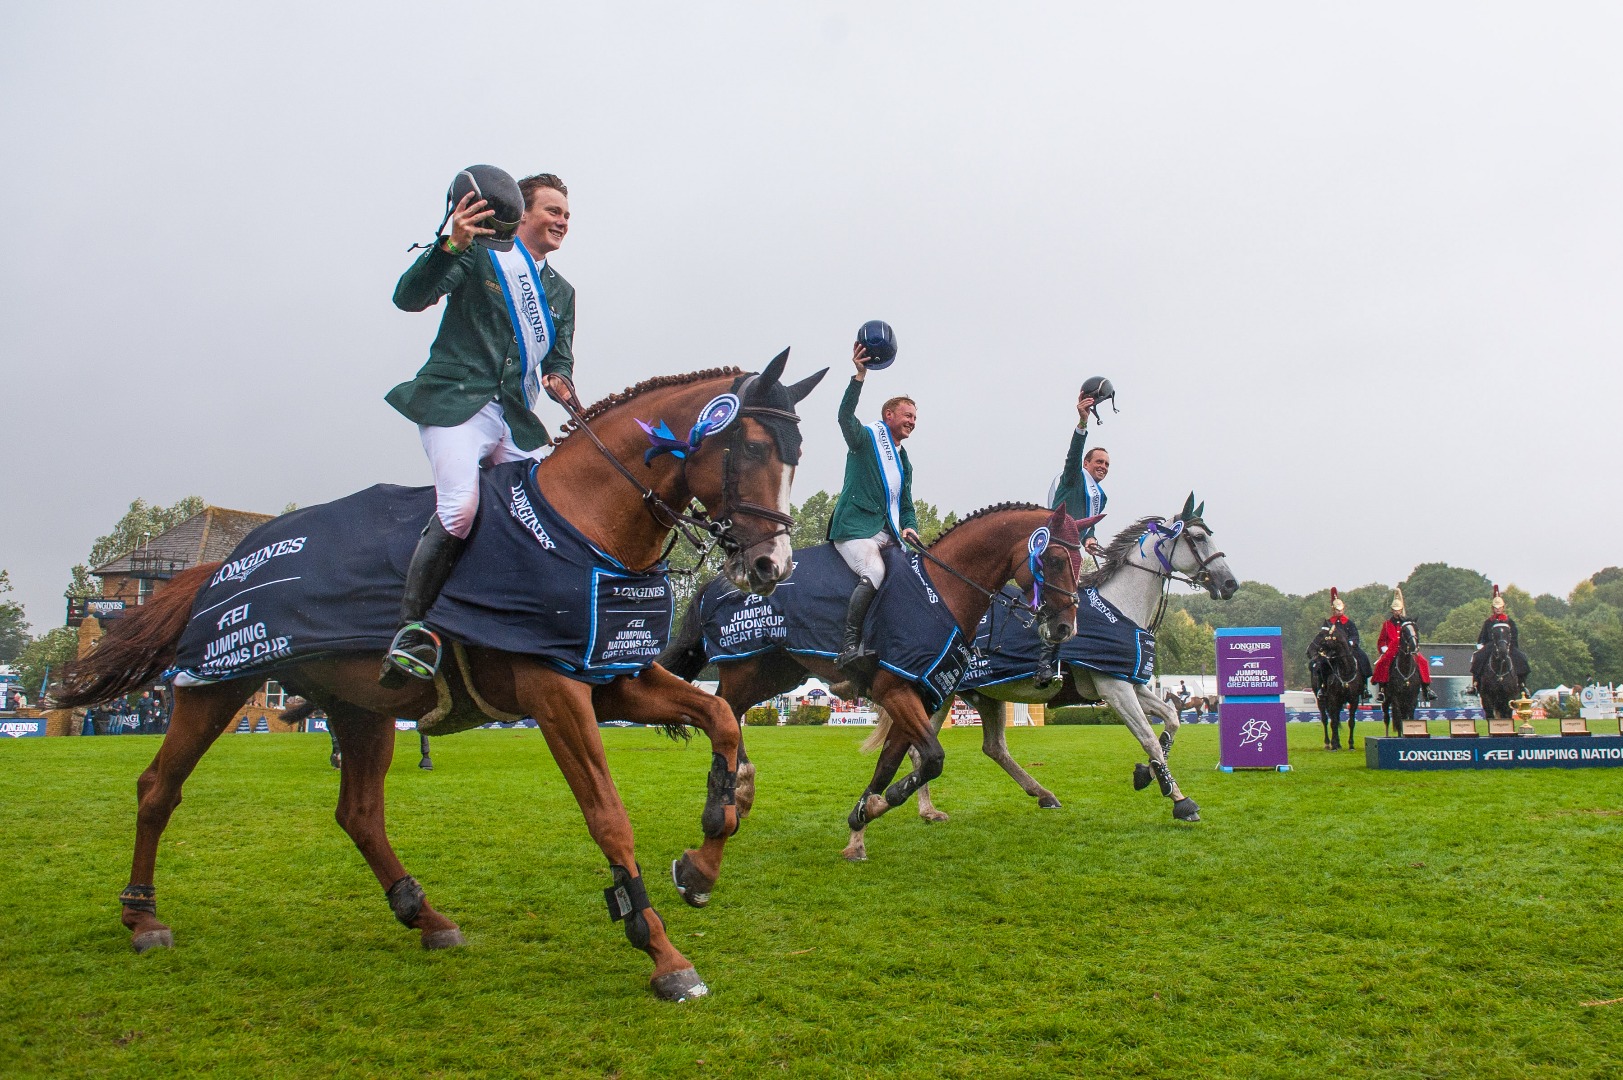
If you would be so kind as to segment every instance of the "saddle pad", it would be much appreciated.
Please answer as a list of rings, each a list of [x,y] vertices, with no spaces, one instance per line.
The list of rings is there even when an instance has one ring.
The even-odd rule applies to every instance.
[[[698,601],[707,659],[723,663],[780,648],[792,653],[835,658],[840,651],[847,606],[857,578],[830,543],[795,551],[794,573],[767,598],[745,594],[722,578],[711,582]],[[928,710],[933,712],[954,691],[969,661],[969,647],[950,611],[935,590],[920,554],[892,546],[884,549],[886,576],[864,622],[864,641],[882,666],[916,686]]]
[[[1141,685],[1149,682],[1154,673],[1155,637],[1151,632],[1136,625],[1092,588],[1081,589],[1076,634],[1060,647],[1059,660]],[[994,604],[976,627],[975,656],[961,686],[970,689],[1033,677],[1042,645],[1034,626],[1028,628],[1002,605]],[[1019,601],[1021,593],[1009,585],[1003,593]]]
[[[434,489],[379,485],[333,502],[298,510],[262,525],[244,540],[197,597],[173,665],[183,683],[261,676],[291,662],[344,652],[382,652],[395,635],[406,570],[422,528],[434,511]],[[480,508],[463,555],[425,621],[448,640],[536,657],[582,681],[601,682],[643,669],[657,657],[669,639],[673,599],[663,564],[646,573],[634,573],[594,546],[543,499],[535,485],[533,461],[497,465],[481,474]]]

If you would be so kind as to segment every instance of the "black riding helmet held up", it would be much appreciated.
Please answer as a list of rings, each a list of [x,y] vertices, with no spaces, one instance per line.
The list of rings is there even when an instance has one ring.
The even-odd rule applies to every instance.
[[[471,193],[476,201],[483,199],[494,213],[478,224],[495,231],[493,235],[474,237],[475,244],[490,249],[503,251],[512,250],[515,235],[525,209],[523,196],[518,184],[511,175],[496,166],[478,164],[469,166],[456,174],[447,192],[445,214],[436,233],[436,238],[443,234],[446,223],[462,198]]]
[[[1110,400],[1112,405],[1113,413],[1120,413],[1115,403],[1115,391],[1109,379],[1099,376],[1094,376],[1086,380],[1082,385],[1079,396],[1093,398],[1093,404],[1090,410],[1094,417],[1102,422],[1098,412],[1098,406],[1106,400]]]

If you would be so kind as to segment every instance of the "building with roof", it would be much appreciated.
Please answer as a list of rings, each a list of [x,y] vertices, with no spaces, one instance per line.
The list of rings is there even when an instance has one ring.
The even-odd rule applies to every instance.
[[[275,516],[210,506],[134,549],[90,570],[102,581],[101,610],[87,612],[104,618],[120,608],[142,605],[175,575],[197,565],[224,560],[249,533]]]

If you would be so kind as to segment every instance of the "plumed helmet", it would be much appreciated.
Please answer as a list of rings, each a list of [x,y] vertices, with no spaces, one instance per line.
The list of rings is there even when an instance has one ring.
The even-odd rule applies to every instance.
[[[1330,591],[1332,611],[1338,614],[1344,612],[1345,606],[1339,595],[1337,587],[1332,587]]]
[[[1094,403],[1090,411],[1099,420],[1098,406],[1108,399],[1111,403],[1113,412],[1120,412],[1115,403],[1115,390],[1110,380],[1101,376],[1095,376],[1087,379],[1082,385],[1079,396],[1094,398]]]
[[[455,208],[464,196],[472,193],[476,201],[482,198],[494,213],[479,224],[494,230],[494,235],[475,237],[475,243],[486,248],[502,251],[512,250],[516,232],[524,212],[524,199],[518,184],[511,175],[496,166],[480,164],[470,166],[457,173],[448,189],[445,216],[436,235],[441,233]]]
[[[1492,611],[1501,612],[1505,609],[1505,602],[1496,583],[1493,587],[1493,594],[1491,602]]]
[[[857,334],[856,343],[866,348],[868,359],[866,366],[868,370],[880,370],[889,366],[894,362],[897,351],[897,344],[894,332],[889,324],[881,320],[870,320],[861,326]]]
[[[1405,604],[1401,587],[1395,589],[1394,595],[1391,606],[1391,610],[1396,614],[1400,615],[1405,614]]]

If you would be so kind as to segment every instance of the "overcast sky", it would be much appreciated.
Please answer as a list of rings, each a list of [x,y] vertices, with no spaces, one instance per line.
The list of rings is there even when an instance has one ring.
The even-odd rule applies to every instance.
[[[892,392],[916,396],[915,495],[960,513],[1000,499],[1041,499],[1066,450],[1078,384],[1095,373],[1114,380],[1122,407],[1092,437],[1113,454],[1107,533],[1144,513],[1172,513],[1194,488],[1236,572],[1295,592],[1400,579],[1418,561],[1442,560],[1560,595],[1597,568],[1623,561],[1616,482],[1623,270],[1622,8],[1597,4],[534,4],[72,4],[0,6],[1,203],[9,213],[0,268],[0,363],[6,455],[0,470],[0,554],[38,631],[60,623],[68,570],[136,497],[166,504],[191,493],[224,507],[265,511],[328,500],[377,481],[429,482],[415,428],[381,399],[423,362],[442,309],[405,315],[389,303],[410,243],[431,236],[451,174],[470,162],[561,174],[571,188],[573,230],[553,265],[578,288],[577,381],[587,401],[648,376],[723,363],[756,369],[787,344],[795,377],[832,364],[833,376],[802,407],[807,440],[796,496],[839,485],[844,452],[834,418],[858,324],[885,317],[900,338],[898,363],[872,377],[864,419]]]

